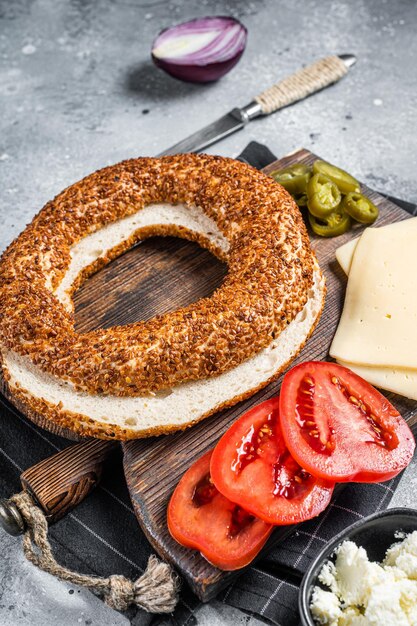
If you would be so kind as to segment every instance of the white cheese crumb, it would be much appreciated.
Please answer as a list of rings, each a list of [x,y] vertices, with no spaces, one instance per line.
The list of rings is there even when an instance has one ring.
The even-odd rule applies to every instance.
[[[314,588],[310,607],[312,615],[317,624],[331,626],[417,626],[417,530],[404,538],[401,542],[393,544],[387,551],[386,556],[382,564],[370,562],[366,551],[351,541],[344,541],[335,552],[335,563],[329,561],[323,565],[318,577],[323,586],[331,590],[327,591],[319,587]]]
[[[405,579],[394,583],[390,582],[378,585],[372,589],[366,609],[365,614],[370,624],[377,626],[409,626],[416,623],[409,620],[410,611],[417,601],[417,586],[415,582]]]
[[[409,579],[417,580],[417,531],[415,531],[408,535],[402,542],[392,545],[387,551],[386,556],[384,561],[384,565],[395,566],[404,572]]]
[[[322,589],[318,587],[316,587],[313,592],[311,608],[311,612],[318,624],[333,626],[338,626],[338,621],[342,613],[337,596],[333,593]]]
[[[343,610],[342,616],[339,619],[338,626],[367,626],[368,624],[367,618],[355,607],[348,607]]]
[[[325,586],[330,588],[333,593],[338,594],[338,584],[336,578],[336,569],[335,564],[331,561],[327,561],[323,566],[320,572],[318,577],[320,582]]]
[[[407,534],[404,531],[398,530],[396,532],[395,530],[394,537],[397,539],[401,539],[401,540],[406,538]]]
[[[384,575],[384,571],[382,567],[376,563],[371,563],[368,558],[367,554],[363,547],[359,547],[354,543],[350,541],[344,541],[338,549],[335,566],[336,572],[336,578],[339,596],[343,598],[344,604],[353,606],[357,605],[361,606],[365,605],[372,586],[383,580]],[[362,584],[364,580],[368,581],[366,585]]]

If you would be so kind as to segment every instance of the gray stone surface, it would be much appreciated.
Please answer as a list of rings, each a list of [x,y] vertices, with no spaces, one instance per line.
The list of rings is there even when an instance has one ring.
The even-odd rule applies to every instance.
[[[280,0],[67,0],[0,0],[0,251],[9,243],[47,200],[71,183],[95,169],[136,155],[153,155],[238,104],[246,104],[252,96],[301,65],[332,52],[355,52],[359,63],[341,83],[309,99],[252,125],[209,150],[224,155],[236,155],[251,138],[267,143],[280,156],[302,145],[341,165],[375,188],[417,202],[417,153],[415,143],[417,112],[417,16],[415,0],[354,0],[350,1]],[[217,84],[198,86],[177,82],[153,67],[149,59],[150,42],[160,29],[174,22],[204,14],[231,14],[240,18],[249,28],[249,44],[240,64]],[[125,617],[108,609],[87,592],[69,594],[69,587],[50,578],[24,562],[18,542],[1,535],[0,575],[0,625],[65,626],[84,624],[127,624]],[[197,613],[200,625],[248,623],[240,613],[213,602]],[[417,471],[415,463],[406,473],[392,503],[411,506]]]

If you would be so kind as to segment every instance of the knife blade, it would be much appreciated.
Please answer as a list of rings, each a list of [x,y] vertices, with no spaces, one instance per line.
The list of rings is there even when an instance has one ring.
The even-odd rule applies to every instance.
[[[190,152],[198,152],[214,143],[243,128],[246,123],[242,114],[242,110],[237,108],[231,111],[211,124],[196,132],[191,135],[160,154],[157,156],[162,156]]]
[[[158,156],[164,156],[189,152],[198,152],[237,131],[243,128],[255,118],[267,115],[317,92],[336,82],[342,78],[356,61],[356,57],[351,54],[341,54],[343,55],[326,57],[300,70],[294,74],[285,78],[257,96],[246,106],[239,108],[235,108],[222,117],[159,154]]]

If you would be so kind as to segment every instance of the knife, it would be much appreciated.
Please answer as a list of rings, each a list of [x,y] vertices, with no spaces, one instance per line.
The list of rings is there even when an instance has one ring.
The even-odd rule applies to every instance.
[[[259,117],[268,115],[280,109],[303,99],[312,94],[325,88],[341,79],[356,62],[356,57],[352,54],[342,54],[323,58],[285,78],[260,94],[247,105],[241,108],[234,108],[224,116],[161,153],[157,156],[163,156],[189,152],[198,152],[237,131],[241,129],[254,119]]]

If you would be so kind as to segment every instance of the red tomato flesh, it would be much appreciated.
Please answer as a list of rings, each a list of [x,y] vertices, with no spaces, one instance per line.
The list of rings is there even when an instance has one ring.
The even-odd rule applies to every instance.
[[[219,493],[210,478],[210,462],[212,451],[209,451],[189,468],[180,480],[171,498],[168,508],[168,528],[173,538],[182,545],[199,550],[210,563],[223,570],[229,571],[241,568],[249,564],[262,548],[272,531],[273,527],[258,519]]]
[[[395,476],[408,465],[413,455],[415,444],[414,438],[405,421],[391,403],[379,392],[368,383],[349,369],[333,363],[312,361],[303,363],[290,370],[283,379],[280,398],[280,416],[282,432],[289,450],[298,463],[313,475],[338,482],[377,482],[387,480]]]
[[[283,525],[297,523],[311,518],[319,514],[329,503],[334,487],[333,482],[315,478],[298,464],[290,454],[285,444],[280,430],[279,417],[279,398],[273,398],[253,408],[233,424],[220,440],[215,448],[211,459],[210,472],[214,484],[223,495],[266,522],[276,525]]]

